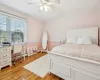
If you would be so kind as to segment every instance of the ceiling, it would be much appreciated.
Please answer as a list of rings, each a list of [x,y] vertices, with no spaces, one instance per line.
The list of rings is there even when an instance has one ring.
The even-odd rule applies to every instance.
[[[98,6],[98,5],[100,2],[100,0],[61,0],[61,3],[59,4],[55,4],[57,5],[52,6],[52,8],[53,6],[52,11],[46,12],[41,12],[38,5],[32,4],[27,4],[26,0],[0,0],[0,3],[4,4],[15,9],[27,14],[32,15],[30,16],[34,16],[43,20],[49,20],[62,15],[67,13],[67,12],[75,10],[80,10],[78,9],[83,10],[88,10],[93,8],[94,7]],[[33,0],[38,2],[40,0]]]

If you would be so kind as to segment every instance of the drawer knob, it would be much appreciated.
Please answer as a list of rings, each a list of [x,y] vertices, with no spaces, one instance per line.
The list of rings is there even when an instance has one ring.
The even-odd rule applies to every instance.
[[[6,55],[4,56],[2,57],[4,57],[8,56]]]
[[[3,61],[6,62],[7,62],[7,60]]]

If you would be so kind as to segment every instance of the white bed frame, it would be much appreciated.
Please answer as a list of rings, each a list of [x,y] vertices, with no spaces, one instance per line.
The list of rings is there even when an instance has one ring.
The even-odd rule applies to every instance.
[[[57,54],[50,52],[49,52],[50,68],[50,72],[64,79],[65,80],[100,80],[100,63],[95,61],[89,60],[78,58],[68,56],[64,56],[56,53]],[[70,36],[74,36],[72,37],[77,36],[91,36],[93,39],[94,44],[98,44],[98,28],[96,27],[92,27],[94,28],[88,28],[78,29],[72,30],[68,32],[67,37]]]
[[[98,46],[98,27],[92,27],[90,28],[82,28],[69,30],[67,33],[67,38],[72,37],[78,37],[82,36],[85,37],[83,36],[87,37],[91,37],[93,41],[93,44],[97,44]]]

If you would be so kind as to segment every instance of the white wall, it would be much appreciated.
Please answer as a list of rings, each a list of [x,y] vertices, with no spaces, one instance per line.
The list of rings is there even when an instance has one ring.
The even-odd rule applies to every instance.
[[[27,15],[21,12],[9,7],[2,4],[0,4],[0,11],[3,11],[14,15],[19,16],[23,18],[27,19]]]
[[[97,14],[97,10],[93,8],[94,9],[86,10],[82,9],[84,10],[80,9],[74,10],[71,12],[66,13],[65,15],[61,15],[60,17],[53,19],[55,20],[49,21],[47,22],[46,27],[48,31],[49,35],[49,41],[55,42],[59,42],[66,39],[67,30],[69,30],[71,28],[75,28],[79,27],[77,28],[86,27],[92,27],[97,26],[97,16],[98,18]]]
[[[41,21],[33,18],[32,17],[28,17],[28,27],[29,25],[28,30],[28,42],[40,42],[42,34],[42,33],[44,26],[44,22]]]

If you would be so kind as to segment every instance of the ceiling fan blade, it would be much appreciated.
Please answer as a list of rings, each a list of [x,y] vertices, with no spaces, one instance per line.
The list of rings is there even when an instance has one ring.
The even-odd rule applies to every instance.
[[[33,4],[33,1],[31,0],[26,0],[27,4]]]
[[[51,2],[56,4],[60,4],[60,0],[46,0],[47,2]]]
[[[45,4],[49,6],[55,4],[51,2],[47,2],[49,3]]]
[[[27,4],[37,4],[41,3],[40,0],[26,0]]]
[[[41,3],[49,3],[45,0],[40,0]]]

